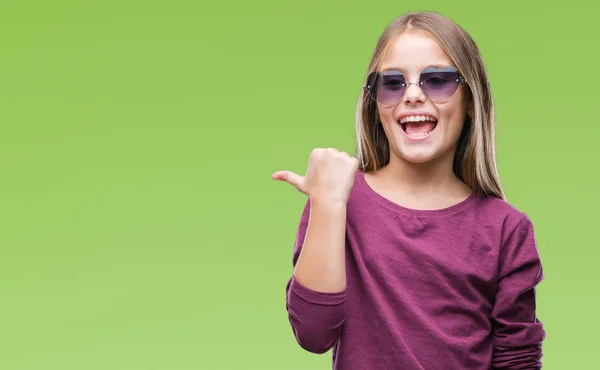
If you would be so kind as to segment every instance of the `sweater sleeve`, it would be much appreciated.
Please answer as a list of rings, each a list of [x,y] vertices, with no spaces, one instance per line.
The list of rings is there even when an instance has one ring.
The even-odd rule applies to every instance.
[[[528,217],[524,216],[504,244],[500,257],[498,286],[491,316],[493,327],[493,346],[492,369],[542,369],[542,343],[546,334],[542,324],[536,316],[536,286],[543,280],[543,272],[534,234],[533,226]]]
[[[286,307],[290,323],[297,342],[301,347],[310,352],[320,354],[324,353],[333,347],[338,338],[345,320],[346,290],[334,293],[314,291],[300,284],[292,274],[286,286]],[[295,268],[304,240],[310,215],[310,200],[307,200],[300,221],[293,251],[292,263]]]

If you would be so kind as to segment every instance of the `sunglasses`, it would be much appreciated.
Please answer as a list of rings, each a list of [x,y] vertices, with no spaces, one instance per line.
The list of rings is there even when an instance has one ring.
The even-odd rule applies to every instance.
[[[418,85],[429,99],[435,103],[444,103],[455,93],[460,85],[466,82],[457,69],[451,66],[440,68],[436,68],[430,67],[423,70],[420,75],[418,82],[412,82],[408,83],[405,76],[399,71],[393,70],[385,72],[376,71],[369,74],[366,85],[363,87],[370,99],[385,107],[391,107],[399,103],[402,99],[408,87],[412,84]]]

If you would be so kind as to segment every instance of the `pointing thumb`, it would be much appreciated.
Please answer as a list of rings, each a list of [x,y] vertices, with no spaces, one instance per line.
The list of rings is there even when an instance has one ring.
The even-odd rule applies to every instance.
[[[305,193],[303,188],[304,184],[304,177],[290,171],[279,171],[272,174],[272,179],[286,182],[290,184],[296,188],[299,192]]]

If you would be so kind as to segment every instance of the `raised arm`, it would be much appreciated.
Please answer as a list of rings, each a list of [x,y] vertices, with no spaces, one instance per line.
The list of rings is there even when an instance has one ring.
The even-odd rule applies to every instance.
[[[345,253],[346,205],[357,167],[356,159],[334,149],[316,149],[311,155],[306,176],[300,176],[288,171],[281,171],[274,174],[273,179],[286,181],[303,193],[309,196],[301,216],[293,252],[293,263],[294,271],[286,287],[286,306],[290,322],[298,343],[305,349],[314,353],[324,353],[333,346],[338,337],[345,319],[346,284]]]

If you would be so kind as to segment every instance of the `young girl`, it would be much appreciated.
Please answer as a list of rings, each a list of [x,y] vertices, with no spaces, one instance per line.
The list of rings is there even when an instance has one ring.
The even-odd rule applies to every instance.
[[[305,177],[288,171],[275,172],[272,179],[288,182],[309,197],[300,220],[293,255],[294,272],[287,285],[287,312],[298,344],[310,352],[323,353],[332,349],[333,369],[400,369],[413,370],[540,369],[545,330],[536,316],[535,287],[544,278],[530,218],[506,202],[496,167],[494,128],[494,107],[485,69],[477,46],[467,32],[447,18],[432,12],[408,13],[394,20],[380,37],[370,63],[357,110],[357,145],[355,157],[331,148],[313,150]]]

